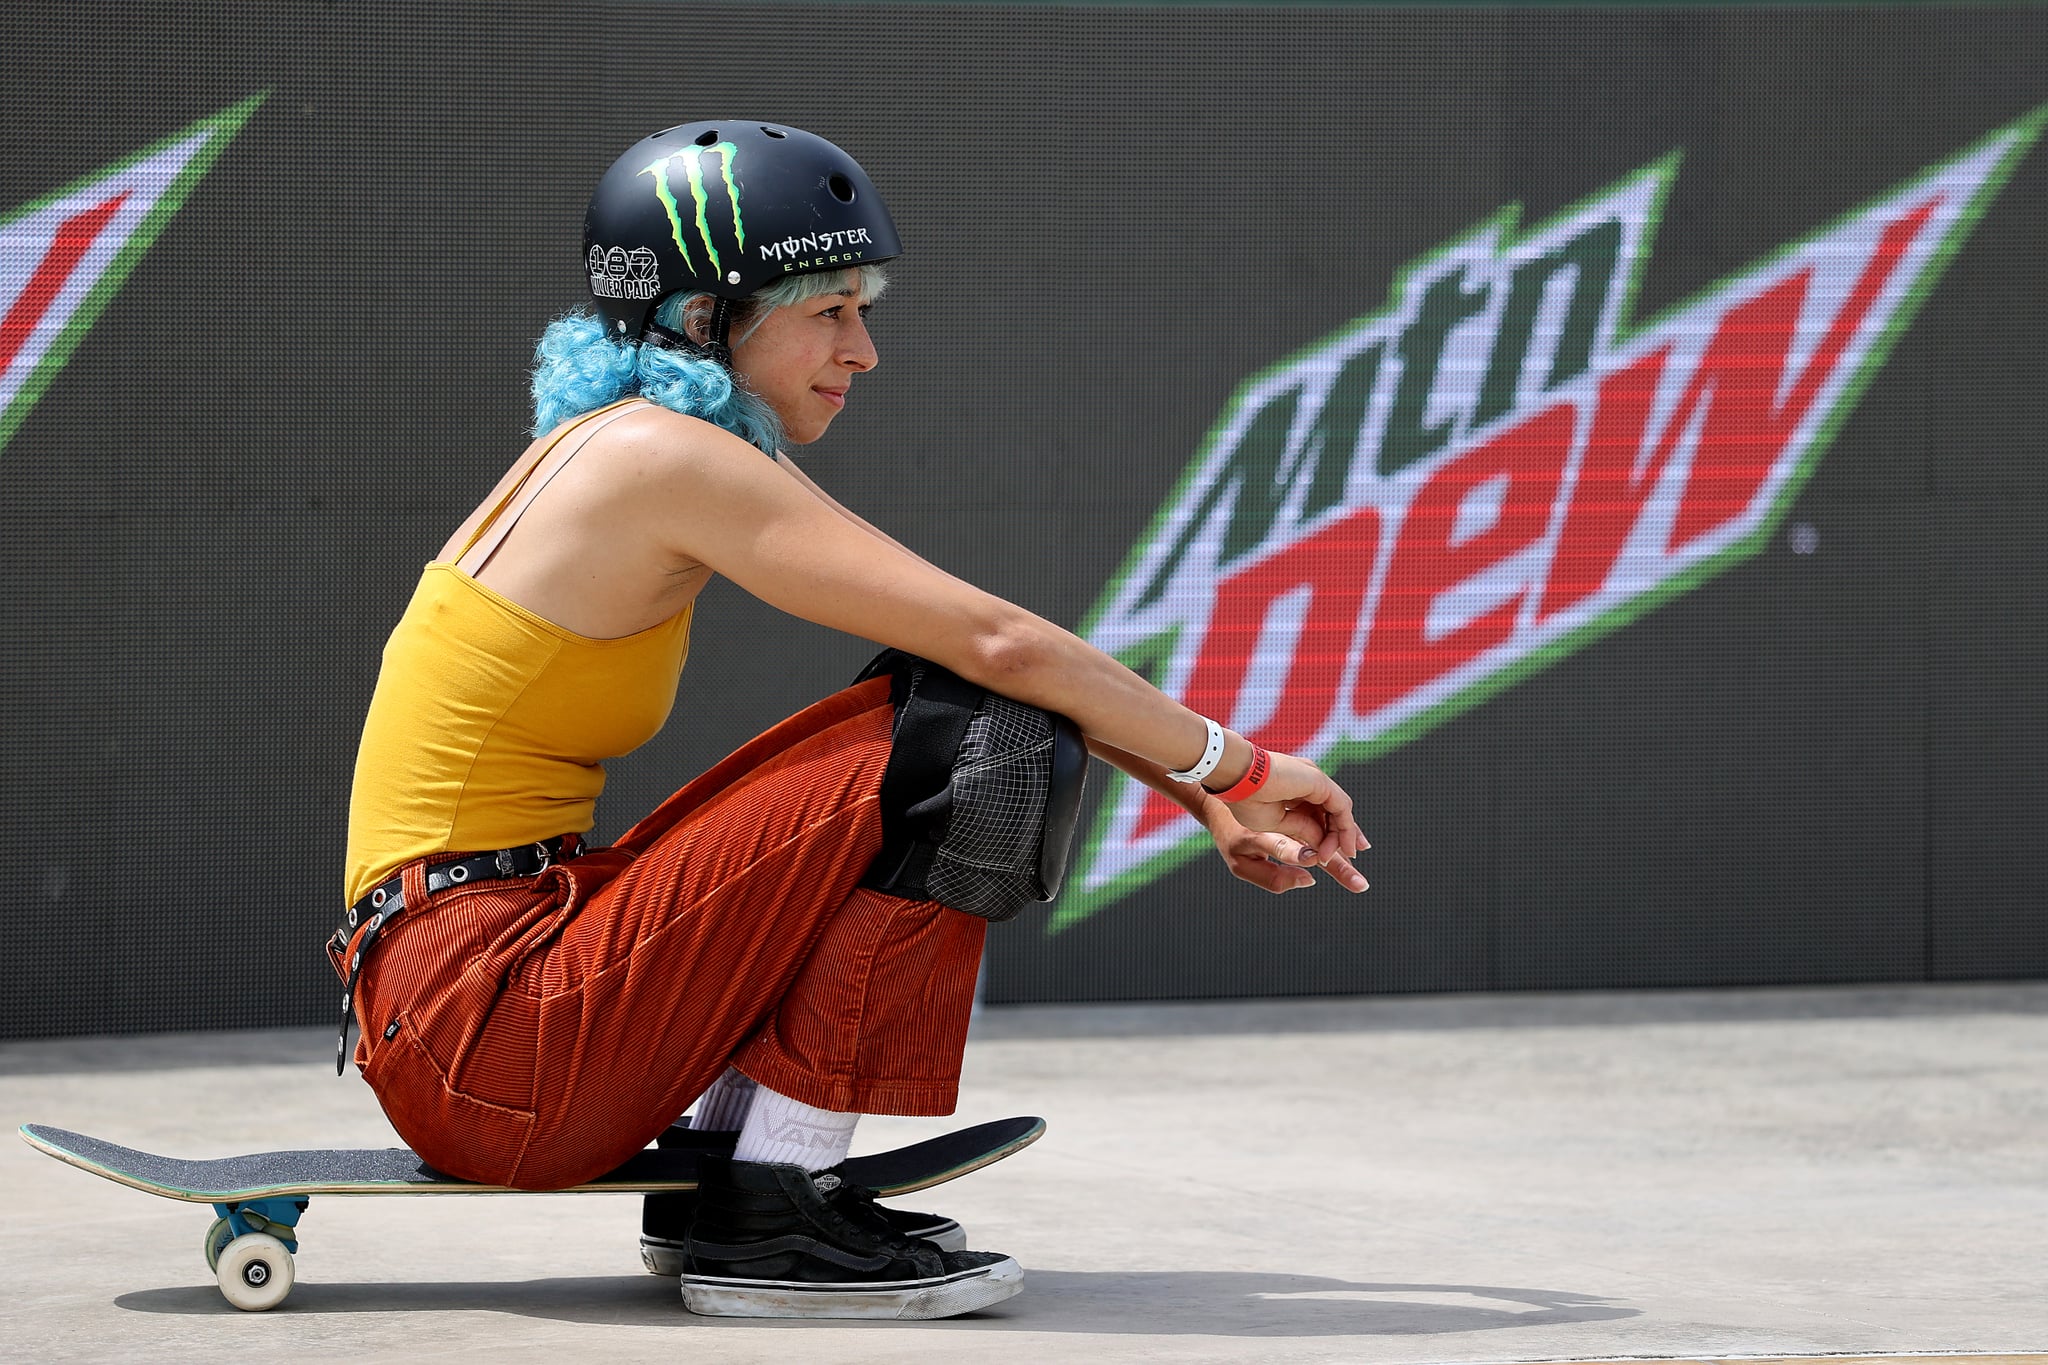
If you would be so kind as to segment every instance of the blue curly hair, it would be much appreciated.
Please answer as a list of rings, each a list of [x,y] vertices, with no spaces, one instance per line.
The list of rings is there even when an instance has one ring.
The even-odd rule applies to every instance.
[[[659,345],[612,340],[599,318],[586,310],[567,314],[550,323],[537,343],[531,383],[534,407],[533,436],[540,437],[566,420],[635,394],[666,408],[713,423],[773,456],[784,436],[779,418],[765,401],[734,381],[733,375],[713,361]],[[794,275],[756,293],[735,311],[735,344],[745,339],[771,311],[839,290],[845,277],[838,271]],[[708,296],[677,293],[662,301],[653,316],[660,325],[681,332],[691,300]],[[862,298],[873,300],[887,283],[879,266],[860,267]]]

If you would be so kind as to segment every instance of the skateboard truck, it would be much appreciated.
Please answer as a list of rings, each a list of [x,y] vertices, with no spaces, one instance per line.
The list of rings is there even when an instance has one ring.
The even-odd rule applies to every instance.
[[[296,1252],[298,1248],[295,1229],[300,1217],[308,1207],[309,1199],[265,1199],[236,1203],[217,1203],[212,1206],[219,1218],[234,1234],[261,1233],[276,1237],[289,1251]]]

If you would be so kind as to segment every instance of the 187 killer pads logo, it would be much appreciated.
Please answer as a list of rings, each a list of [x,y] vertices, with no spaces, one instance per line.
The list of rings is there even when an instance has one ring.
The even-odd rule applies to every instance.
[[[266,96],[258,93],[0,219],[0,445],[4,445],[134,266],[218,155]]]
[[[1407,268],[1386,311],[1366,317],[1243,383],[1083,631],[1187,704],[1269,746],[1333,765],[1391,749],[1759,549],[1915,307],[2048,116],[2045,108],[1804,240],[1649,322],[1632,322],[1630,302],[1678,156],[1666,157],[1551,221],[1519,234],[1513,209]],[[1206,835],[1178,806],[1119,776],[1051,927],[1066,927],[1208,847]]]

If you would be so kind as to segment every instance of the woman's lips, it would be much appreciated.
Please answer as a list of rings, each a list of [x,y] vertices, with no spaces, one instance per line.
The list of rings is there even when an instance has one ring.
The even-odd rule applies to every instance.
[[[821,388],[814,388],[813,392],[824,398],[837,409],[843,409],[846,401],[846,390],[833,390]]]

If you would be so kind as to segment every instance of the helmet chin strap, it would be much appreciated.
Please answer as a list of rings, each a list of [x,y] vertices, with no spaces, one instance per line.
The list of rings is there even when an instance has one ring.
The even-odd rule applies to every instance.
[[[730,372],[732,364],[732,354],[729,339],[733,302],[723,297],[714,297],[713,309],[708,321],[706,342],[699,343],[682,332],[649,319],[642,338],[669,349],[680,350],[695,357],[707,359]]]

